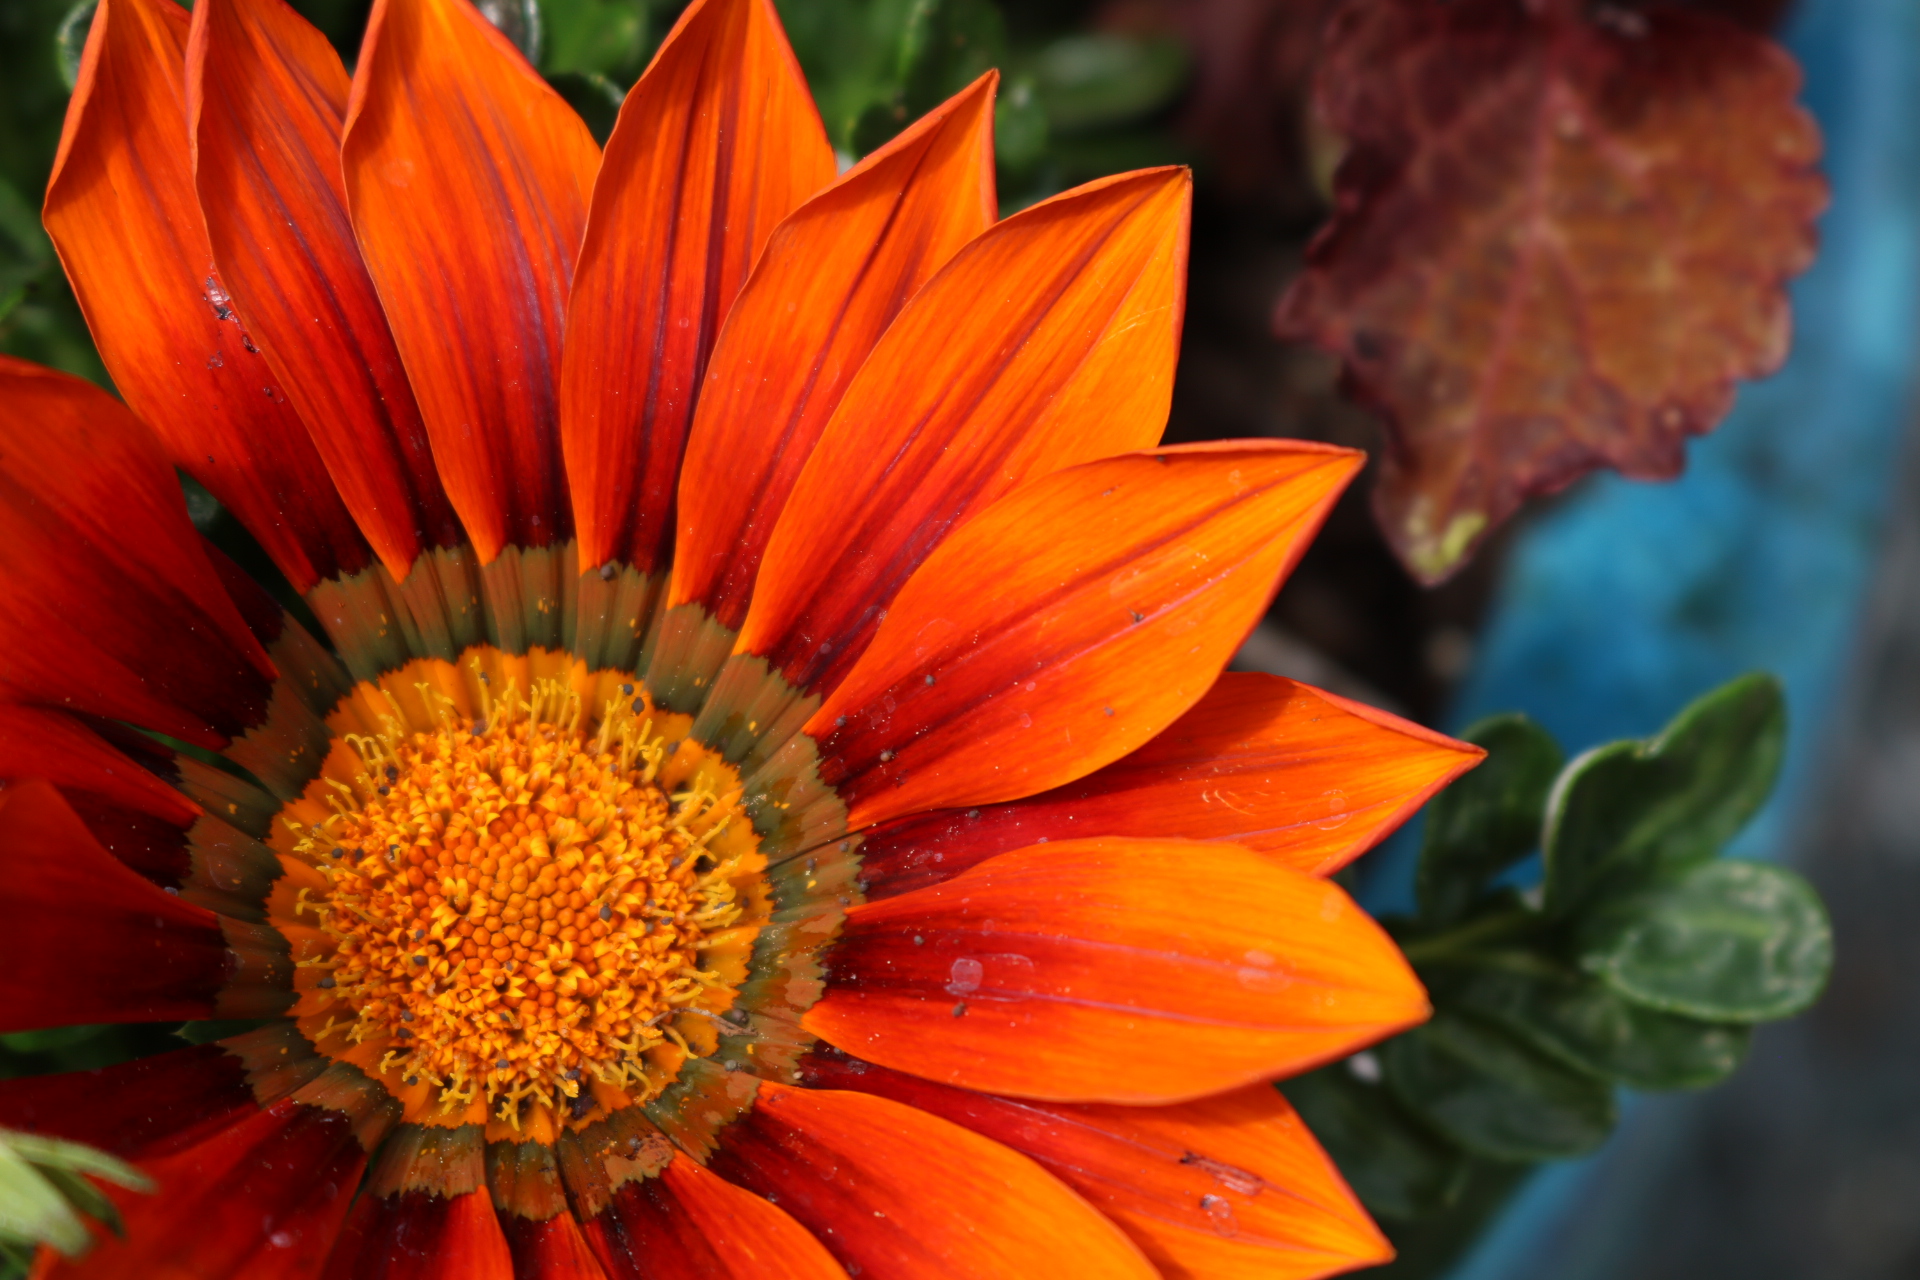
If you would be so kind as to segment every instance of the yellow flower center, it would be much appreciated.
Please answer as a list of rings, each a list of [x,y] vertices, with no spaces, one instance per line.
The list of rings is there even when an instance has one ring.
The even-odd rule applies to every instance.
[[[742,920],[741,884],[758,867],[735,790],[721,794],[732,771],[697,745],[660,736],[644,698],[609,703],[597,726],[582,727],[582,697],[561,680],[541,680],[527,697],[481,695],[480,719],[468,721],[455,700],[420,687],[439,724],[414,730],[389,717],[385,734],[344,736],[364,768],[351,787],[334,779],[335,814],[312,829],[301,850],[326,879],[324,890],[302,889],[295,915],[336,941],[314,992],[330,1014],[317,1043],[344,1027],[346,1041],[385,1049],[372,1069],[409,1092],[423,1085],[445,1117],[469,1114],[475,1102],[516,1127],[529,1106],[548,1106],[556,1119],[580,1119],[602,1102],[611,1108],[657,1095],[689,1054],[687,1014],[709,1020],[726,1007],[732,983],[703,962],[703,951]]]

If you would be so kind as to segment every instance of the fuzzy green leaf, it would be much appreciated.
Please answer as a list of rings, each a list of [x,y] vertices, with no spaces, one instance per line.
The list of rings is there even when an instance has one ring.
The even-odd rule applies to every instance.
[[[1713,858],[1758,810],[1771,792],[1785,748],[1786,724],[1782,690],[1774,677],[1757,674],[1739,678],[1691,703],[1659,736],[1644,742],[1617,742],[1588,751],[1567,767],[1549,799],[1544,846],[1546,867],[1545,908],[1550,915],[1564,917],[1594,901],[1639,890],[1663,878]]]
[[[1516,713],[1488,717],[1468,728],[1462,737],[1488,750],[1487,759],[1440,794],[1428,807],[1416,888],[1423,920],[1439,923],[1457,919],[1469,909],[1489,878],[1538,846],[1548,795],[1563,764],[1563,753],[1550,734],[1529,718]]]
[[[1779,867],[1740,860],[1722,860],[1697,867],[1674,882],[1615,904],[1592,923],[1582,964],[1627,999],[1661,1010],[1700,1018],[1734,1022],[1754,1022],[1787,1017],[1811,1005],[1825,985],[1832,963],[1832,938],[1827,914],[1817,893],[1798,875]]]
[[[1523,954],[1515,957],[1490,956],[1487,963],[1447,974],[1435,988],[1436,1000],[1499,1025],[1568,1066],[1640,1090],[1663,1090],[1704,1087],[1727,1077],[1741,1062],[1751,1039],[1748,1027],[1707,1022],[1659,1011],[1629,1001],[1601,981],[1540,957]]]
[[[1555,1061],[1496,1026],[1444,1008],[1430,1022],[1386,1043],[1382,1051],[1385,1079],[1396,1098],[1437,1131],[1473,1153],[1500,1160],[1535,1161],[1579,1156],[1602,1144],[1617,1119],[1612,1087]]]

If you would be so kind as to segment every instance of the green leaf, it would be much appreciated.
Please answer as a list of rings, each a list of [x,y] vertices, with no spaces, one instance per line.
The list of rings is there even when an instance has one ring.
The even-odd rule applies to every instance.
[[[63,81],[69,91],[76,87],[82,57],[98,0],[78,0],[62,19],[56,31],[56,53]]]
[[[76,1256],[88,1247],[91,1237],[79,1214],[41,1172],[12,1150],[4,1137],[0,1137],[0,1239],[47,1245],[68,1256]]]
[[[544,48],[540,69],[551,79],[565,75],[598,76],[610,82],[615,94],[615,104],[640,73],[653,43],[652,4],[647,0],[542,0],[540,9]]]
[[[488,21],[511,41],[532,65],[540,65],[543,30],[541,9],[536,0],[475,0],[475,6]]]
[[[1436,1002],[1495,1023],[1568,1066],[1633,1088],[1659,1090],[1704,1087],[1725,1078],[1741,1063],[1750,1040],[1749,1028],[1703,1021],[1662,1012],[1628,1001],[1603,982],[1542,957],[1523,953],[1517,956],[1489,956],[1484,963],[1446,973],[1433,986]]]
[[[547,76],[548,83],[575,109],[597,141],[604,145],[617,119],[625,94],[614,82],[598,72],[563,72]]]
[[[1384,1044],[1382,1053],[1386,1082],[1396,1098],[1437,1131],[1473,1153],[1500,1160],[1535,1161],[1573,1157],[1591,1151],[1606,1139],[1616,1120],[1616,1108],[1610,1085],[1560,1064],[1493,1025],[1443,1008],[1430,1022]]]
[[[83,1253],[93,1241],[81,1215],[98,1218],[118,1234],[121,1217],[112,1202],[81,1174],[90,1175],[146,1192],[153,1184],[142,1173],[114,1157],[78,1143],[0,1129],[0,1241],[29,1245],[45,1244],[70,1257]]]
[[[865,6],[829,0],[823,7],[847,14],[839,25],[822,25],[819,15],[801,19],[794,43],[834,139],[858,156],[876,149],[921,115],[965,87],[985,71],[1006,62],[1005,25],[999,9],[991,0],[874,0]],[[782,12],[795,13],[809,7],[790,1]]]
[[[1801,877],[1783,868],[1741,860],[1721,860],[1697,867],[1671,883],[1612,905],[1589,928],[1581,963],[1627,999],[1668,1012],[1721,1021],[1754,1022],[1787,1017],[1811,1005],[1825,985],[1833,962],[1830,924],[1819,896]]]
[[[908,119],[913,119],[936,106],[989,69],[1006,63],[1006,27],[998,6],[990,0],[913,0],[899,44],[899,72]]]
[[[1407,1221],[1426,1217],[1450,1207],[1458,1193],[1470,1162],[1463,1152],[1418,1125],[1381,1086],[1357,1079],[1348,1063],[1343,1062],[1283,1082],[1280,1087],[1337,1165],[1344,1177],[1372,1214]],[[1378,1071],[1377,1057],[1364,1058]]]
[[[1527,716],[1511,713],[1486,718],[1469,727],[1462,737],[1489,751],[1485,761],[1442,792],[1428,807],[1416,888],[1423,920],[1443,923],[1461,917],[1472,905],[1488,879],[1538,846],[1547,798],[1563,762],[1563,753],[1550,734]]]
[[[101,1222],[116,1236],[125,1237],[124,1225],[120,1212],[104,1192],[80,1175],[60,1168],[37,1165],[35,1167],[53,1188],[77,1213]]]
[[[1000,165],[1017,171],[1037,163],[1045,154],[1049,138],[1049,124],[1047,114],[1037,99],[1030,77],[1018,76],[1002,84],[996,103],[994,131],[996,158]]]
[[[0,1047],[19,1053],[47,1053],[65,1050],[100,1036],[107,1028],[103,1025],[88,1024],[84,1025],[0,1034]]]
[[[1046,45],[1032,66],[1041,105],[1055,130],[1066,133],[1117,126],[1143,118],[1168,105],[1183,89],[1190,69],[1185,47],[1176,40],[1135,38],[1109,31],[1070,35]]]
[[[1545,907],[1549,915],[1564,916],[1599,898],[1634,892],[1662,878],[1713,858],[1763,804],[1772,789],[1785,747],[1786,725],[1781,687],[1773,677],[1757,673],[1737,679],[1692,703],[1658,736],[1644,742],[1616,742],[1585,753],[1566,769],[1549,800],[1544,845],[1546,866]]]

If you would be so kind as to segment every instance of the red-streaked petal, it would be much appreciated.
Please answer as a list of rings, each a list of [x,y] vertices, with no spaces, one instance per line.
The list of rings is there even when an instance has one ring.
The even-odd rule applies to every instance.
[[[500,33],[464,0],[375,0],[348,104],[341,161],[352,225],[418,402],[445,490],[484,564],[507,545],[542,546],[567,538],[572,516],[557,436],[561,325],[599,152],[584,124]]]
[[[1278,676],[1229,672],[1186,714],[1140,749],[1077,782],[1011,803],[914,815],[869,831],[861,846],[861,872],[871,899],[890,896],[950,878],[995,854],[1041,841],[1106,835],[1227,840],[1261,852],[1283,865],[1315,875],[1328,875],[1383,839],[1432,795],[1482,757],[1484,752],[1391,715]]]
[[[160,1054],[100,1069],[0,1081],[0,1126],[83,1142],[130,1160],[192,1145],[258,1110],[241,1060],[214,1043]]]
[[[211,0],[195,6],[185,74],[196,187],[214,257],[241,320],[305,424],[347,507],[395,579],[403,579],[423,547],[456,543],[461,534],[439,482],[417,405],[348,220],[339,162],[340,136],[351,81],[326,39],[281,0]]]
[[[1196,703],[1246,636],[1362,461],[1357,452],[1298,442],[1235,442],[1176,448],[1091,462],[1042,478],[1003,499],[943,543],[897,596],[866,655],[804,727],[821,746],[821,773],[848,806],[850,829],[919,811],[1020,798],[1079,778],[1145,744]]]
[[[0,356],[0,691],[10,700],[42,703],[140,724],[213,749],[264,716],[274,668],[208,565],[184,507],[174,475],[145,427],[114,398],[77,378]]]
[[[842,937],[831,954],[827,994],[803,1018],[804,1027],[836,1046],[885,1066],[967,1088],[1038,1099],[1153,1104],[1181,1101],[1308,1069],[1425,1019],[1429,1011],[1423,989],[1388,936],[1334,884],[1280,867],[1238,846],[1208,842],[1095,839],[1043,844],[1002,854],[943,884],[849,909]]]
[[[871,639],[873,627],[895,593],[949,532],[1017,485],[1063,466],[1156,444],[1165,424],[1182,313],[1190,181],[1184,170],[1164,168],[1103,179],[1034,206],[989,229],[960,251],[901,311],[852,381],[797,482],[769,540],[736,651],[764,656],[798,688],[822,691],[836,682]]]
[[[358,1200],[330,1255],[324,1280],[514,1280],[513,1261],[488,1192],[483,1190],[450,1197],[418,1192],[382,1197],[365,1194]]]
[[[533,1221],[511,1213],[500,1213],[500,1221],[511,1253],[515,1280],[605,1280],[606,1275],[572,1214],[564,1210],[553,1217],[540,1221]]]
[[[201,812],[198,806],[113,746],[76,718],[59,712],[0,703],[0,782],[34,776],[50,782],[78,809],[87,802],[152,815],[175,827],[188,827]]]
[[[125,1221],[125,1239],[104,1238],[79,1260],[59,1260],[40,1274],[51,1280],[125,1280],[129,1277],[241,1280],[311,1280],[319,1275],[367,1160],[349,1116],[287,1099],[185,1151],[140,1162],[158,1188],[151,1194],[111,1191]]]
[[[330,482],[313,443],[271,370],[243,332],[217,276],[191,174],[184,99],[184,57],[188,12],[167,0],[102,0],[94,20],[45,201],[44,219],[117,390],[162,439],[173,462],[202,482],[247,527],[299,591],[337,573],[358,571],[370,561],[369,550]]]
[[[994,73],[988,73],[858,165],[782,222],[726,319],[695,416],[679,490],[679,526],[669,604],[698,602],[730,629],[742,625],[763,549],[793,486],[847,386],[885,328],[926,280],[995,219],[992,143]]]
[[[1196,1280],[1311,1280],[1390,1260],[1394,1252],[1291,1106],[1272,1085],[1257,1085],[1170,1107],[1129,1107],[1016,1100],[944,1086],[833,1053],[818,1053],[806,1060],[808,1082],[815,1087],[867,1091],[938,1115],[1031,1156],[1120,1225],[1167,1277]]]
[[[755,1109],[725,1132],[710,1167],[730,1181],[769,1198],[802,1224],[852,1272],[904,1280],[939,1277],[1068,1276],[1154,1280],[1156,1271],[1117,1227],[1034,1161],[971,1131],[913,1108],[863,1093],[797,1089],[762,1081]]]
[[[619,560],[649,572],[667,564],[681,461],[708,359],[729,308],[766,240],[782,217],[833,178],[835,157],[770,0],[698,0],[687,10],[623,105],[597,179],[568,320],[561,391],[563,438],[583,567]]]
[[[845,1280],[846,1272],[807,1230],[772,1203],[709,1172],[685,1157],[674,1159],[660,1177],[629,1182],[618,1191],[607,1209],[584,1226],[609,1275],[616,1280],[752,1280],[777,1274],[787,1280]]]
[[[166,893],[134,872],[102,848],[51,785],[38,779],[11,783],[0,791],[0,917],[9,923],[0,933],[0,969],[8,978],[0,987],[0,1032],[90,1023],[211,1017],[228,969],[228,951],[214,914]]]

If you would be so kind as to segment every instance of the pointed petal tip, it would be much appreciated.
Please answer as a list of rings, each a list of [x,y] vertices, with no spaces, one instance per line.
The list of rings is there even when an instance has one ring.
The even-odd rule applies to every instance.
[[[1154,1105],[1186,1101],[1312,1069],[1425,1020],[1431,1010],[1424,987],[1390,937],[1335,884],[1278,866],[1237,845],[1177,840],[1103,839],[1041,844],[1002,854],[943,884],[850,909],[826,996],[805,1015],[802,1025],[831,1045],[889,1067],[964,1088],[1048,1101]],[[1238,891],[1227,901],[1193,892],[1200,883],[1232,883]],[[1139,1053],[1143,1039],[1163,1036],[1168,1051]]]

